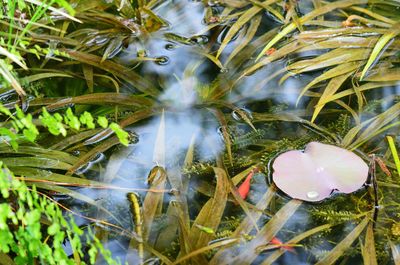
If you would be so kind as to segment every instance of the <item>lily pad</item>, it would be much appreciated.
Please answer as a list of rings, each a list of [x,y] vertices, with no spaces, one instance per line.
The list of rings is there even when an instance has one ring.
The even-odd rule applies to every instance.
[[[282,154],[277,157],[273,164],[274,173],[273,174],[273,180],[277,187],[292,198],[308,201],[320,201],[328,197],[334,189],[344,193],[350,193],[359,189],[365,182],[368,176],[368,165],[358,156],[349,150],[330,145],[314,142],[309,142],[304,151],[298,150],[289,151]]]

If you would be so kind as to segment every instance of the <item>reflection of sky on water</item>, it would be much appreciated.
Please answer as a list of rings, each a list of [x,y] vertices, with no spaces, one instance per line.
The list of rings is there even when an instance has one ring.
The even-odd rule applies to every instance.
[[[187,151],[194,136],[195,142],[195,160],[215,160],[215,155],[223,151],[225,147],[218,130],[219,124],[211,112],[205,109],[199,109],[191,108],[200,100],[196,88],[198,82],[213,77],[210,73],[213,69],[210,62],[202,56],[193,52],[192,46],[165,41],[162,35],[166,33],[173,33],[185,37],[190,37],[199,32],[204,26],[201,22],[204,16],[204,8],[202,2],[175,1],[177,2],[165,2],[155,9],[155,13],[167,21],[172,26],[153,34],[160,34],[159,38],[152,36],[147,42],[143,44],[149,57],[156,58],[164,57],[168,60],[166,64],[160,65],[153,62],[145,62],[140,65],[142,72],[149,76],[154,73],[155,80],[151,80],[154,84],[158,84],[161,93],[157,100],[170,107],[175,112],[165,111],[165,138],[164,144],[166,171],[182,166]],[[155,149],[163,150],[161,146],[155,146],[161,120],[161,113],[148,121],[127,129],[136,132],[139,136],[139,142],[129,147],[117,150],[109,160],[104,174],[105,182],[111,181],[114,186],[137,188],[149,188],[146,180],[152,168],[158,165],[153,160]],[[279,86],[278,81],[285,71],[287,59],[274,62],[243,78],[224,99],[234,104],[238,107],[249,106],[256,101],[271,99],[278,103],[287,103],[289,108],[294,108],[300,92],[316,75],[306,73],[295,77],[290,77]],[[114,205],[122,205],[126,208],[125,215],[131,217],[126,196],[127,191],[112,190],[100,191],[86,188],[85,195],[89,197],[98,199],[99,204],[105,202],[112,195]],[[256,177],[252,182],[251,191],[247,200],[253,203],[257,202],[257,196],[264,193],[268,184],[264,182],[265,178]],[[303,211],[303,215],[295,214],[291,217],[285,227],[296,228],[303,230],[309,223],[308,217]],[[379,94],[392,100],[382,101],[381,106],[384,110],[393,105],[393,94],[400,95],[400,86],[382,89]],[[289,253],[281,258],[279,264],[287,264],[297,262],[296,264],[305,264],[306,252],[300,250],[298,256]],[[193,63],[201,60],[207,61],[191,77],[183,74]],[[132,43],[126,50],[126,56],[133,56],[119,59],[128,62],[137,57],[136,52],[137,48],[136,43]],[[120,252],[123,257],[127,251],[121,249],[115,241],[110,241],[108,247],[112,249],[114,255]],[[222,64],[233,49],[234,45],[228,45],[220,57]],[[310,98],[304,95],[297,109],[303,109]],[[145,192],[138,192],[139,199],[144,200]],[[185,5],[184,8],[171,9],[173,5]],[[165,201],[169,202],[172,196],[165,193]],[[309,8],[304,1],[300,3],[302,8]],[[314,56],[318,55],[305,53],[301,56]],[[272,139],[281,135],[267,135]],[[130,252],[133,256],[137,261],[136,253]],[[195,48],[202,48],[197,43]],[[274,76],[278,71],[282,74]],[[319,91],[313,87],[312,91]]]

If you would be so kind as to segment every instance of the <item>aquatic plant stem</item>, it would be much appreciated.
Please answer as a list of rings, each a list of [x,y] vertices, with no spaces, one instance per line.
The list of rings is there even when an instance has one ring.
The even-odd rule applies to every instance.
[[[378,195],[378,188],[376,178],[376,167],[375,160],[376,162],[375,154],[371,154],[370,156],[371,160],[369,167],[368,179],[367,179],[366,183],[368,186],[368,190],[371,196],[372,197],[371,184],[373,185],[374,195],[373,194],[374,200],[374,205],[373,224],[373,228],[375,228],[377,220],[378,212],[379,208]]]
[[[139,264],[143,264],[144,253],[143,250],[143,242],[142,225],[142,220],[141,215],[142,217],[138,200],[135,194],[133,193],[128,193],[128,198],[132,204],[131,206],[131,210],[133,213],[135,218],[134,223],[135,221],[135,230],[138,240],[138,244],[139,260],[140,258]],[[131,241],[130,245],[135,242],[131,240]]]

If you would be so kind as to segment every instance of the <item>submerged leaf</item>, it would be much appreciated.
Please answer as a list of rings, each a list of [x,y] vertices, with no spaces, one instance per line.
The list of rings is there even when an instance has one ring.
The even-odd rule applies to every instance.
[[[323,265],[334,264],[337,259],[340,258],[344,251],[348,249],[354,241],[364,229],[365,227],[368,223],[370,216],[366,216],[360,224],[356,227],[340,242],[322,259],[316,264],[319,265]]]
[[[360,80],[362,80],[364,76],[373,63],[384,48],[385,45],[393,38],[400,34],[400,22],[394,24],[392,28],[388,31],[379,39],[374,48],[369,59],[362,72],[360,78]]]
[[[329,4],[324,5],[318,8],[307,14],[299,19],[299,23],[302,24],[314,18],[324,14],[338,8],[341,8],[353,5],[366,3],[365,2],[365,0],[343,0],[341,1],[333,2]],[[296,28],[296,25],[293,21],[292,23],[288,25],[275,36],[264,48],[260,53],[256,59],[256,63],[259,60],[262,55],[276,43],[280,40],[287,34]]]

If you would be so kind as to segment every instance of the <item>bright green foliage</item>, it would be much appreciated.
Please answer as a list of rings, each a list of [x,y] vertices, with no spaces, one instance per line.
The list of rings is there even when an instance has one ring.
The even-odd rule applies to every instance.
[[[39,117],[44,127],[47,128],[50,133],[54,135],[60,135],[67,136],[67,128],[69,127],[75,130],[79,130],[82,125],[86,125],[88,129],[94,129],[95,127],[94,119],[92,115],[86,111],[79,117],[75,116],[71,108],[68,108],[64,116],[59,113],[56,113],[52,115],[43,107],[42,113]],[[24,137],[33,143],[39,134],[39,132],[35,124],[33,123],[31,114],[25,115],[17,105],[15,107],[17,112],[16,117],[7,109],[0,104],[0,112],[8,116],[12,120],[11,122],[12,126],[16,133],[14,133],[10,128],[0,127],[0,136],[6,137],[7,141],[9,141],[14,149],[18,150],[18,144],[17,139],[21,137],[19,133],[21,130]],[[118,124],[113,123],[108,127],[116,133],[122,144],[127,145],[129,144],[128,133],[121,129]],[[108,122],[105,117],[98,117],[97,123],[104,128],[107,128]]]
[[[55,135],[59,135],[60,133],[64,136],[66,136],[66,131],[62,123],[57,119],[48,113],[46,109],[44,107],[43,110],[43,116],[42,114],[39,118],[42,122],[44,126],[48,128],[49,132]]]
[[[85,111],[80,117],[79,119],[82,124],[86,124],[89,129],[94,129],[95,127],[94,120],[92,116],[89,112]]]
[[[19,265],[28,264],[35,264],[39,261],[40,264],[76,264],[73,258],[68,257],[63,247],[63,242],[68,238],[73,249],[76,250],[81,259],[85,259],[82,249],[82,242],[79,236],[84,233],[75,223],[72,218],[69,222],[64,219],[61,211],[55,203],[37,194],[34,186],[30,191],[24,183],[14,178],[13,173],[3,166],[0,161],[0,188],[4,198],[9,200],[0,204],[0,251],[7,253],[11,252],[15,255],[14,262]],[[121,264],[112,259],[109,252],[105,251],[98,239],[90,231],[86,238],[86,244],[90,246],[90,264],[94,264],[95,260],[94,254],[100,253],[104,255],[109,264]],[[17,198],[18,210],[13,210],[9,204],[14,197]],[[42,221],[43,217],[52,224],[47,227],[47,234],[42,232],[46,226]],[[10,221],[15,225],[19,224],[18,231],[9,226]],[[51,244],[47,243],[43,243],[45,238],[50,237],[44,242],[52,242]],[[83,260],[81,264],[87,264]],[[12,192],[5,192],[5,190],[9,190]]]
[[[106,128],[108,125],[108,120],[104,117],[99,117],[97,121],[98,123],[101,127]]]
[[[75,116],[72,111],[71,108],[68,108],[66,112],[66,116],[64,116],[65,123],[68,124],[69,124],[70,127],[76,130],[79,130],[81,125],[79,120],[78,117]]]
[[[111,123],[110,126],[110,127],[116,134],[120,141],[123,145],[128,146],[129,144],[128,136],[129,136],[127,132],[122,129],[121,129],[119,125],[115,123]]]

